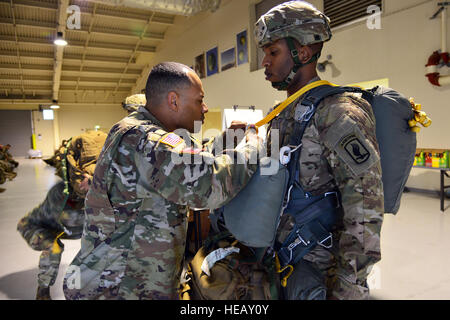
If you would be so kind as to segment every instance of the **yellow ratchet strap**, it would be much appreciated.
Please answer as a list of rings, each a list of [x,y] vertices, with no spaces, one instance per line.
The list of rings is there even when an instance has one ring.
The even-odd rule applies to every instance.
[[[262,126],[266,124],[276,117],[279,114],[289,105],[299,97],[310,90],[317,87],[325,85],[335,86],[339,86],[335,84],[333,84],[325,80],[320,80],[311,83],[305,86],[292,95],[290,96],[269,114],[264,118],[256,123],[255,125],[257,128]]]
[[[62,250],[57,241],[60,237],[64,235],[64,232],[62,232],[55,238],[52,248],[52,254],[57,254],[61,253]]]
[[[416,133],[420,132],[421,128],[417,125],[420,124],[426,128],[430,126],[432,122],[425,112],[421,111],[421,104],[417,104],[414,102],[414,98],[410,98],[409,100],[413,111],[414,117],[408,121],[409,127],[410,125],[410,130]]]
[[[280,262],[277,254],[275,252],[275,270],[277,273],[281,273],[285,271],[285,270],[289,268],[290,269],[286,275],[281,280],[281,285],[284,287],[286,287],[288,278],[290,277],[294,270],[293,266],[291,265],[287,265],[281,269]]]

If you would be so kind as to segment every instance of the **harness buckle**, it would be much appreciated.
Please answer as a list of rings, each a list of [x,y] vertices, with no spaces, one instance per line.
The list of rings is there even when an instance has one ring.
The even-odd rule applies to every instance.
[[[333,240],[332,235],[330,232],[329,236],[324,239],[320,241],[317,241],[317,244],[327,249],[329,249],[333,246],[332,245]],[[329,244],[324,244],[324,242],[327,242],[325,241],[329,241]]]
[[[315,113],[314,111],[314,107],[310,106],[308,110],[306,110],[302,117],[302,121],[307,122],[309,122],[311,118],[314,114]]]
[[[302,245],[307,246],[310,244],[310,241],[307,241],[303,239],[297,231],[297,237],[292,243],[288,245],[288,250],[290,250],[292,255],[292,250],[300,244],[304,244]]]

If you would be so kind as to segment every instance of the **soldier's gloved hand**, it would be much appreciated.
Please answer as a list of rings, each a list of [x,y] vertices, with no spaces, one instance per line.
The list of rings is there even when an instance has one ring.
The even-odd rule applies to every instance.
[[[244,132],[248,123],[237,120],[233,120],[230,125],[229,128],[224,131],[223,134],[222,138],[224,149],[231,148],[235,148],[244,137]]]
[[[229,128],[227,129],[235,130],[239,129],[244,130],[246,129],[247,124],[248,123],[237,120],[233,120],[231,123]]]
[[[261,139],[258,135],[258,131],[255,125],[253,124],[251,124],[247,126],[245,134],[246,136],[246,142],[247,142],[251,139],[255,139],[259,141],[260,142],[262,142],[262,137]]]
[[[92,176],[86,173],[83,174],[84,179],[80,182],[80,188],[82,191],[87,192],[89,190],[91,182]]]

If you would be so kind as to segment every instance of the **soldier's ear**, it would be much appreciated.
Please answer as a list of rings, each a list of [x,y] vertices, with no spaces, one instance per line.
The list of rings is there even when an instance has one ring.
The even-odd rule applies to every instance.
[[[179,109],[178,103],[179,99],[179,98],[178,94],[174,91],[170,91],[167,96],[167,103],[168,105],[170,110],[177,112]]]

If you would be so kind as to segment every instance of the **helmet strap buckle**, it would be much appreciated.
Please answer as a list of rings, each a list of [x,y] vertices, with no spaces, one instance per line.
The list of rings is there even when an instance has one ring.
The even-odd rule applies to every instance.
[[[291,49],[291,56],[294,58],[298,57],[298,50],[297,49],[293,49],[292,51]]]

